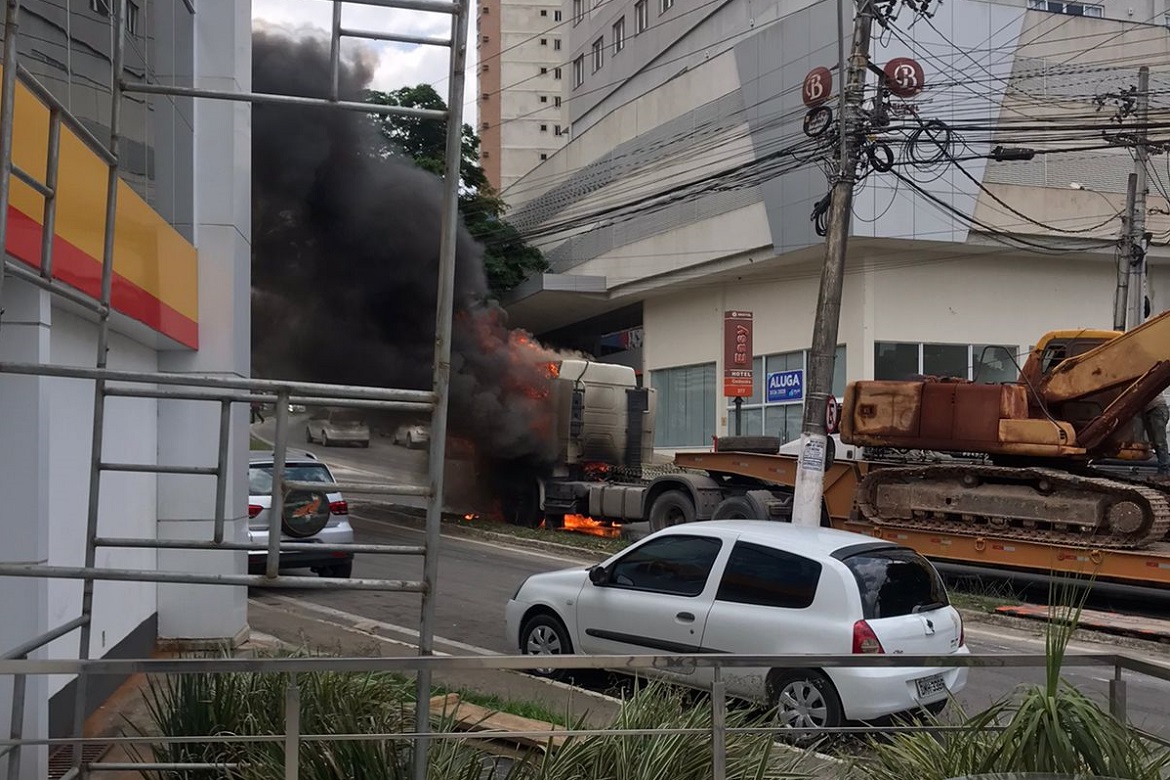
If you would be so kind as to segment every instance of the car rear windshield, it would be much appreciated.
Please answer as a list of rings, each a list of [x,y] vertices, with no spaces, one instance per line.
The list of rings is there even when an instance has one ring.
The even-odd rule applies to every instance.
[[[334,481],[324,464],[317,464],[286,464],[285,471],[285,479],[291,481],[329,483]],[[272,493],[272,465],[252,465],[249,470],[250,495],[266,495]]]
[[[843,560],[858,582],[865,619],[876,619],[894,617],[937,609],[949,604],[944,584],[934,567],[924,558],[912,550],[900,548],[865,551],[848,557]]]

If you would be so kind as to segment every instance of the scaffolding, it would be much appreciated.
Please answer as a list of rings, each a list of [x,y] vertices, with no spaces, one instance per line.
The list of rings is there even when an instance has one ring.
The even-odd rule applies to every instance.
[[[448,408],[463,101],[469,5],[465,0],[332,0],[330,94],[327,98],[221,91],[124,80],[127,0],[109,2],[112,45],[110,132],[108,144],[101,141],[19,61],[21,0],[6,0],[2,91],[0,95],[0,247],[8,248],[11,177],[15,177],[41,195],[44,203],[39,271],[27,268],[5,254],[0,289],[1,304],[6,274],[75,303],[98,318],[96,366],[91,369],[48,364],[0,362],[0,373],[93,381],[94,399],[84,563],[81,567],[15,563],[0,564],[0,577],[70,578],[83,582],[81,614],[7,651],[0,660],[21,660],[55,640],[77,632],[79,640],[72,767],[63,780],[87,774],[83,756],[87,677],[95,582],[105,580],[247,586],[376,590],[421,593],[417,655],[432,656]],[[118,187],[120,179],[120,121],[123,96],[133,93],[257,103],[278,103],[420,118],[446,122],[446,156],[438,272],[434,366],[431,391],[376,388],[192,374],[119,371],[108,369]],[[302,551],[311,546],[282,539],[283,502],[294,491],[423,496],[427,501],[424,545],[311,545],[313,551],[422,556],[424,573],[419,581],[363,579],[341,580],[279,574],[280,553]],[[289,435],[289,405],[297,403],[428,412],[432,415],[427,486],[356,483],[323,484],[288,481],[284,474]],[[191,475],[217,480],[212,539],[101,538],[98,526],[102,474],[112,472]],[[220,406],[216,465],[184,466],[106,461],[103,455],[104,403],[113,397],[198,401]],[[64,125],[107,165],[106,198],[102,244],[100,297],[96,300],[57,281],[53,275],[53,244],[61,130]],[[340,100],[341,41],[346,37],[450,48],[448,109],[442,112]],[[233,405],[269,402],[277,405],[268,545],[262,548],[225,539],[231,410]],[[102,548],[133,548],[265,552],[267,570],[261,575],[120,569],[97,566],[97,551]],[[15,97],[19,83],[49,109],[49,127],[44,182],[13,163]],[[450,17],[450,38],[439,39],[342,27],[342,10],[348,4],[440,14]],[[416,732],[413,768],[416,780],[425,780],[430,711],[431,667],[422,663],[417,674]],[[0,754],[7,758],[7,778],[20,778],[27,680],[23,674],[13,676],[10,743]]]

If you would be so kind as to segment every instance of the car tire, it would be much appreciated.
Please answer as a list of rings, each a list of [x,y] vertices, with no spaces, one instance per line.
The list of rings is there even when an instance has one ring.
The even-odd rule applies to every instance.
[[[412,434],[408,434],[406,441],[406,448],[413,449],[415,445],[414,438]]]
[[[814,670],[773,670],[766,682],[769,705],[773,707],[780,725],[801,728],[832,728],[841,726],[844,721],[843,707],[833,684],[824,674]],[[816,734],[805,734],[800,739],[814,738]]]
[[[527,619],[522,626],[519,638],[519,648],[522,655],[570,655],[574,653],[567,629],[558,617],[547,613],[538,613]],[[535,676],[555,678],[564,676],[564,670],[540,669],[523,670]]]
[[[687,493],[679,490],[671,490],[663,493],[654,500],[649,513],[649,522],[651,530],[655,532],[674,525],[693,522],[696,518],[696,510],[691,498]]]
[[[322,446],[327,447],[331,446],[328,435],[323,430],[322,434],[321,441]]]
[[[323,567],[318,570],[318,575],[323,578],[338,579],[348,579],[352,577],[353,563],[352,559],[345,562]]]

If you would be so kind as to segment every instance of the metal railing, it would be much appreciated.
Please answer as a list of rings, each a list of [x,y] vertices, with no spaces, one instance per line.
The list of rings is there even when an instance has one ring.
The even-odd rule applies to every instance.
[[[809,735],[816,736],[926,731],[937,733],[959,730],[964,726],[927,722],[898,725],[860,725],[825,728],[793,728],[780,725],[730,726],[726,716],[731,698],[724,670],[740,668],[786,669],[889,668],[1043,668],[1048,663],[1044,654],[958,655],[708,655],[484,656],[201,658],[132,660],[48,661],[0,659],[0,677],[57,674],[116,675],[138,674],[163,675],[279,674],[287,676],[283,731],[276,733],[184,735],[140,735],[104,737],[86,742],[126,746],[282,744],[285,780],[299,778],[299,760],[303,744],[349,741],[411,740],[416,746],[432,740],[505,741],[632,736],[691,735],[712,739],[712,780],[727,780],[727,739],[738,734]],[[692,673],[703,668],[710,671],[711,728],[574,728],[559,726],[546,730],[491,729],[479,723],[473,731],[434,730],[430,714],[423,728],[412,731],[315,734],[303,732],[299,675],[324,672],[345,674],[523,670],[613,670],[635,674],[660,672]],[[1113,717],[1127,722],[1126,681],[1123,675],[1127,672],[1170,682],[1170,667],[1119,653],[1066,654],[1061,668],[1093,667],[1111,670],[1107,706]],[[231,769],[228,763],[93,762],[84,767],[87,771]],[[15,750],[22,746],[68,744],[69,739],[23,739],[14,737],[0,741],[0,750]],[[1162,736],[1145,734],[1151,740],[1170,745]]]
[[[71,632],[79,632],[78,659],[69,674],[76,674],[72,778],[86,773],[82,754],[88,680],[93,670],[89,660],[95,582],[101,580],[420,592],[419,653],[425,657],[434,653],[433,629],[446,440],[463,103],[469,6],[468,0],[334,0],[331,36],[331,91],[328,97],[244,93],[124,81],[126,0],[108,2],[111,35],[110,138],[104,144],[19,61],[22,0],[6,0],[2,86],[0,90],[0,247],[7,247],[11,181],[14,176],[43,198],[43,229],[38,270],[5,256],[0,276],[0,308],[2,312],[5,275],[14,277],[83,307],[98,318],[96,366],[91,369],[41,364],[0,363],[0,373],[92,381],[94,397],[83,566],[0,563],[0,577],[75,578],[83,583],[80,616],[13,647],[3,658],[14,663]],[[281,103],[445,121],[447,138],[437,288],[436,341],[431,391],[416,391],[262,380],[226,376],[115,371],[108,368],[120,155],[121,107],[126,92],[257,103]],[[282,542],[282,505],[289,490],[324,490],[421,496],[427,499],[425,544],[418,546],[368,545],[312,545],[312,549],[366,554],[421,555],[424,562],[421,580],[322,579],[279,575],[280,553],[304,550],[306,544]],[[297,483],[284,479],[290,402],[333,406],[424,411],[431,413],[428,485],[405,485]],[[102,473],[125,472],[192,475],[216,480],[212,539],[194,541],[103,537],[97,535]],[[218,448],[214,462],[199,466],[108,462],[103,456],[105,402],[110,396],[199,401],[220,406]],[[448,111],[375,105],[339,99],[341,38],[393,40],[450,48]],[[96,299],[57,281],[52,272],[62,125],[72,131],[107,167],[102,244],[100,295]],[[276,403],[277,416],[268,543],[263,549],[224,538],[229,516],[227,489],[232,404]],[[102,547],[266,552],[264,575],[120,569],[97,566],[97,551]],[[430,39],[342,28],[342,8],[346,3],[443,14],[451,18],[449,39]],[[13,160],[16,91],[23,86],[49,110],[49,119],[44,182],[18,167]],[[25,673],[16,673],[13,682],[8,778],[20,777],[20,745],[35,742],[22,739],[27,688]],[[425,741],[420,741],[415,767],[418,780],[426,775]],[[418,675],[418,691],[430,690],[430,667],[422,666]],[[420,702],[415,721],[425,727],[429,715],[424,702]]]

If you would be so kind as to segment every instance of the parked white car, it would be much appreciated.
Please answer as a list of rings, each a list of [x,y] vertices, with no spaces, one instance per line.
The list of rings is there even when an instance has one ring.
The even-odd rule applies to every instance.
[[[314,497],[301,492],[296,506],[286,506],[285,518],[281,523],[282,539],[292,542],[316,542],[323,546],[354,543],[353,530],[349,522],[348,505],[340,492],[325,493],[329,505],[313,506]],[[249,471],[250,489],[248,539],[250,543],[267,546],[269,535],[271,497],[273,482],[273,452],[252,451],[250,456]],[[321,552],[283,552],[280,557],[281,569],[307,568],[323,577],[347,579],[352,575],[353,555],[347,552],[329,552],[322,548]],[[337,482],[328,467],[311,453],[288,451],[286,455],[285,476],[289,481],[332,483]],[[266,562],[266,552],[249,552],[249,572],[262,573]]]
[[[405,424],[398,427],[394,434],[392,442],[396,445],[405,446],[410,449],[425,447],[429,444],[430,436],[430,431],[428,426],[421,424]]]
[[[536,574],[522,583],[506,607],[507,640],[525,654],[600,654],[623,655],[720,653],[751,654],[967,654],[961,617],[949,603],[944,584],[932,564],[912,550],[859,534],[759,520],[731,520],[676,525],[656,533],[596,566]],[[868,721],[925,707],[937,713],[967,682],[966,668],[838,667],[819,669],[812,660],[808,669],[724,668],[723,677],[732,695],[776,706],[782,722],[797,728],[834,727],[846,721]],[[711,668],[659,669],[655,673],[675,682],[706,688],[714,679]]]
[[[357,444],[362,447],[369,447],[370,435],[368,424],[360,410],[350,409],[318,409],[313,412],[306,425],[306,438],[308,443],[320,442],[325,447],[338,444]]]

